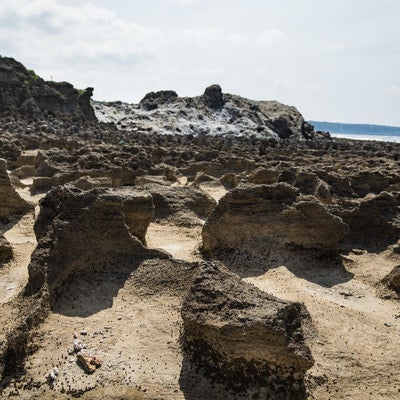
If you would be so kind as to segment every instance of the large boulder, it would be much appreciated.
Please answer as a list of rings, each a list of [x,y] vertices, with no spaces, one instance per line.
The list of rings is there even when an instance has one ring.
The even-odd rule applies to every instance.
[[[229,387],[241,390],[250,389],[254,393],[263,388],[259,393],[269,394],[266,398],[277,399],[305,399],[305,393],[303,381],[305,372],[313,365],[313,358],[305,341],[305,332],[311,321],[310,317],[304,305],[280,300],[243,281],[236,275],[230,272],[219,263],[203,262],[183,303],[182,316],[184,327],[183,337],[184,349],[189,360],[212,378],[226,383]]]
[[[10,178],[7,171],[7,165],[5,160],[0,159],[0,220],[7,220],[11,217],[18,215],[21,215],[33,209],[33,205],[30,204],[21,198],[12,185]]]
[[[242,185],[227,193],[221,200],[204,225],[202,233],[204,251],[214,253],[227,252],[231,254],[236,251],[245,252],[251,255],[266,255],[275,249],[285,247],[312,250],[322,253],[335,253],[340,239],[347,233],[347,227],[340,218],[333,215],[313,196],[298,196],[298,190],[285,182],[271,185]]]
[[[223,107],[224,103],[225,103],[224,98],[221,87],[219,85],[215,84],[206,88],[204,93],[203,96],[205,102],[210,108],[217,109]]]
[[[158,257],[163,258],[167,257],[164,253],[147,249],[143,244],[146,231],[151,219],[153,210],[152,198],[148,193],[140,192],[114,191],[110,189],[96,189],[85,191],[72,186],[60,186],[50,191],[40,203],[41,210],[34,227],[38,245],[33,254],[29,268],[29,279],[25,294],[29,295],[43,289],[50,293],[50,297],[70,278],[80,272],[91,270],[103,270],[117,272],[126,268],[131,268],[135,260]]]

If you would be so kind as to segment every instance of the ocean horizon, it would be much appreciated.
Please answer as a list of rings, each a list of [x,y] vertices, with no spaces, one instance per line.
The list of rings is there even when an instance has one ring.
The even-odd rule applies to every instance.
[[[330,133],[331,137],[336,138],[343,138],[356,140],[375,141],[380,141],[400,143],[400,127],[382,125],[362,124],[354,124],[330,122],[314,121],[308,121],[314,126],[315,130],[325,131]]]

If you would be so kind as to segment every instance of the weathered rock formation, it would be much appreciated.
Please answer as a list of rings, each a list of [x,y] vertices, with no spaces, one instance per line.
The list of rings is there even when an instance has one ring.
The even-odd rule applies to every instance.
[[[204,192],[191,186],[176,186],[172,187],[154,184],[146,184],[142,188],[152,194],[155,207],[155,220],[160,221],[165,221],[181,225],[194,225],[203,224],[202,220],[206,219],[216,206],[216,201]]]
[[[345,202],[341,207],[337,207],[332,211],[342,218],[345,223],[350,227],[349,232],[343,240],[343,244],[350,248],[365,248],[373,251],[385,249],[388,245],[396,243],[400,238],[400,193],[396,192],[390,193],[386,192],[382,192],[377,195],[371,194],[359,201]]]
[[[395,294],[395,297],[400,297],[400,267],[399,265],[395,267],[394,267],[392,271],[382,279],[381,283],[383,287],[387,289]],[[392,297],[394,296],[390,296],[388,297]]]
[[[72,186],[66,186],[52,189],[40,203],[41,211],[35,224],[35,232],[38,241],[38,245],[32,256],[31,262],[28,268],[29,272],[29,280],[26,290],[27,296],[42,290],[48,291],[51,297],[56,290],[72,276],[84,270],[101,270],[116,271],[131,267],[134,260],[157,257],[166,258],[166,254],[146,249],[143,244],[146,231],[152,217],[153,209],[152,197],[147,192],[123,191],[115,191],[104,189],[94,189],[90,191],[84,191]]]
[[[12,248],[10,244],[4,236],[0,233],[0,265],[3,263],[8,261],[13,257],[13,253]]]
[[[127,131],[143,130],[152,133],[201,136],[212,136],[260,138],[277,142],[283,139],[290,139],[295,141],[314,140],[318,139],[326,141],[326,135],[315,132],[313,126],[305,122],[303,117],[296,108],[273,101],[254,101],[234,95],[222,93],[220,85],[213,85],[206,88],[203,95],[191,98],[187,97],[178,97],[174,91],[149,92],[141,101],[139,105],[118,102],[110,103],[94,102],[94,108],[99,121],[115,123],[120,130]]]
[[[220,201],[217,207],[205,223],[202,233],[204,251],[210,253],[244,252],[252,256],[268,255],[271,251],[285,247],[311,250],[321,253],[335,253],[340,239],[347,233],[347,227],[341,219],[329,213],[325,207],[315,198],[311,196],[298,196],[298,190],[285,182],[271,185],[242,185],[227,193]]]
[[[24,114],[30,117],[36,118],[44,112],[57,113],[75,116],[90,120],[95,120],[93,109],[90,104],[93,88],[88,88],[84,91],[80,91],[76,89],[70,84],[66,82],[58,82],[45,81],[38,76],[31,70],[27,70],[22,64],[11,58],[3,57],[0,56],[0,113],[7,112]]]
[[[164,91],[152,92],[146,94],[144,98],[140,101],[140,105],[144,110],[149,111],[156,109],[159,105],[163,105],[171,103],[176,100],[178,96],[176,92],[171,90],[162,90]]]
[[[219,85],[215,84],[206,88],[204,93],[203,96],[204,101],[206,105],[213,109],[217,109],[222,108],[225,102],[224,99],[221,87]]]
[[[182,315],[184,326],[183,340],[185,352],[192,363],[198,366],[206,374],[225,383],[231,387],[240,390],[250,389],[254,394],[262,386],[265,398],[277,399],[305,399],[303,379],[305,373],[313,364],[313,359],[304,337],[304,329],[310,322],[310,316],[302,303],[291,303],[276,298],[239,279],[239,277],[225,269],[220,263],[200,263],[198,274],[182,306]]]
[[[0,159],[0,220],[8,220],[10,217],[23,214],[32,209],[33,209],[33,205],[30,204],[21,198],[12,185],[10,178],[7,171],[7,165],[5,160]]]

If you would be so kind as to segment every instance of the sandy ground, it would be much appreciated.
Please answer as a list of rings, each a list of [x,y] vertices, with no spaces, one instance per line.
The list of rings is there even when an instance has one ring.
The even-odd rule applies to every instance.
[[[31,390],[25,392],[13,384],[3,393],[3,397],[19,393],[19,398],[52,399],[57,394],[66,398],[98,386],[123,386],[140,387],[143,393],[153,399],[188,399],[192,400],[238,398],[221,392],[217,386],[204,381],[188,368],[180,351],[179,341],[182,325],[180,314],[181,296],[161,290],[148,293],[139,292],[134,283],[137,271],[133,270],[128,276],[104,274],[83,277],[69,287],[60,297],[50,316],[34,334],[30,346],[32,353],[26,360],[26,379],[31,381]],[[247,273],[245,279],[262,289],[281,298],[304,302],[312,317],[315,328],[314,336],[308,340],[315,359],[315,366],[308,372],[307,383],[310,389],[310,399],[326,400],[331,399],[400,399],[400,378],[398,371],[400,364],[400,302],[380,299],[376,294],[376,283],[400,261],[388,251],[378,254],[363,252],[351,253],[343,257],[342,266],[321,268],[291,269],[284,265],[265,271]],[[23,218],[5,234],[15,250],[16,258],[1,270],[1,301],[8,299],[22,287],[27,277],[26,267],[35,244],[33,233],[33,214]],[[201,239],[201,227],[185,228],[170,225],[150,224],[147,236],[148,247],[165,249],[177,258],[192,261],[200,260],[197,249]],[[85,374],[77,364],[75,356],[68,354],[68,349],[73,347],[74,333],[79,340],[86,344],[88,352],[101,358],[104,364],[92,375]],[[53,386],[46,383],[46,376],[55,366],[59,369],[59,375]],[[224,188],[207,186],[207,192],[218,199],[224,194]]]

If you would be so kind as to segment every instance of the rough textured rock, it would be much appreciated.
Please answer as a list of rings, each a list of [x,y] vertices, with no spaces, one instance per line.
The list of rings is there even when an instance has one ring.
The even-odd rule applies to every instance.
[[[214,109],[222,108],[224,104],[224,99],[221,87],[219,85],[215,84],[206,88],[204,93],[203,96],[205,103],[210,107]]]
[[[44,112],[50,112],[76,116],[91,120],[95,120],[94,111],[90,104],[90,99],[94,88],[89,88],[84,91],[80,91],[76,89],[70,84],[66,82],[46,82],[38,76],[31,70],[27,70],[22,64],[11,58],[3,57],[0,56],[0,112],[17,112],[32,117],[36,117]]]
[[[319,135],[310,124],[306,125],[304,118],[296,108],[273,101],[254,101],[235,95],[223,93],[219,85],[212,85],[206,89],[203,95],[196,97],[177,97],[175,92],[169,91],[151,92],[137,105],[118,102],[110,103],[95,102],[94,106],[97,118],[103,122],[114,122],[118,128],[124,131],[146,131],[151,134],[158,133],[172,135],[189,135],[201,138],[206,141],[205,136],[216,136],[229,138],[236,137],[250,138],[254,140],[257,138],[274,142],[289,139],[294,141],[317,140],[327,141],[326,135]],[[226,147],[231,145],[227,142]]]
[[[206,252],[236,251],[244,251],[250,254],[267,254],[273,249],[286,246],[317,251],[323,253],[333,253],[337,251],[338,242],[347,232],[347,227],[341,219],[329,213],[325,207],[312,196],[298,196],[298,191],[292,186],[285,183],[280,183],[272,185],[242,185],[227,193],[220,201],[217,207],[207,220],[202,230],[203,248]]]
[[[160,105],[167,104],[172,102],[176,100],[178,96],[176,92],[171,90],[162,90],[164,91],[152,92],[146,94],[144,98],[140,101],[140,105],[144,110],[149,111],[156,109]]]
[[[276,169],[268,169],[264,167],[259,167],[254,170],[248,175],[248,181],[249,183],[258,184],[273,184],[278,182],[279,175],[282,172]]]
[[[396,266],[388,275],[383,278],[381,282],[385,288],[386,288],[393,292],[398,296],[396,297],[400,297],[400,266]]]
[[[3,263],[8,261],[13,257],[13,253],[12,248],[10,244],[4,236],[0,233],[0,265]]]
[[[6,220],[13,216],[23,214],[32,209],[33,209],[33,206],[25,201],[20,196],[15,190],[11,183],[10,178],[7,172],[7,165],[5,160],[0,159],[0,220]]]
[[[342,207],[337,207],[332,211],[342,218],[345,223],[350,227],[349,232],[343,240],[343,244],[347,247],[352,248],[364,248],[373,251],[385,249],[388,245],[396,243],[400,238],[400,193],[396,192],[390,193],[386,192],[382,192],[377,195],[371,194],[359,201],[355,201],[347,203],[343,203]]]
[[[101,360],[97,357],[89,355],[89,354],[80,353],[78,354],[77,355],[77,362],[79,363],[86,373],[90,374],[95,373],[96,369],[100,368],[102,364],[102,360]]]
[[[307,311],[302,303],[292,303],[281,300],[269,295],[252,285],[242,281],[239,277],[225,269],[220,263],[200,263],[198,274],[182,305],[182,317],[184,324],[183,342],[189,359],[206,373],[232,387],[239,389],[250,389],[257,394],[257,389],[262,386],[270,399],[305,399],[303,379],[305,373],[313,364],[313,359],[304,338],[304,328],[311,320]]]
[[[191,186],[166,186],[154,184],[146,184],[142,188],[152,194],[155,207],[155,213],[154,218],[159,221],[166,221],[181,225],[195,225],[202,224],[202,220],[206,219],[216,206],[216,201],[204,192]]]
[[[134,260],[157,257],[166,258],[166,254],[146,249],[138,237],[144,240],[144,236],[152,215],[152,204],[151,197],[148,193],[136,192],[116,192],[105,189],[94,189],[90,191],[84,191],[72,186],[65,186],[52,189],[40,203],[41,211],[35,224],[35,232],[38,241],[38,245],[32,256],[31,262],[28,268],[29,272],[29,279],[26,291],[27,296],[44,289],[52,296],[57,289],[72,276],[78,272],[98,269],[102,270],[117,271],[127,266],[131,268]]]

